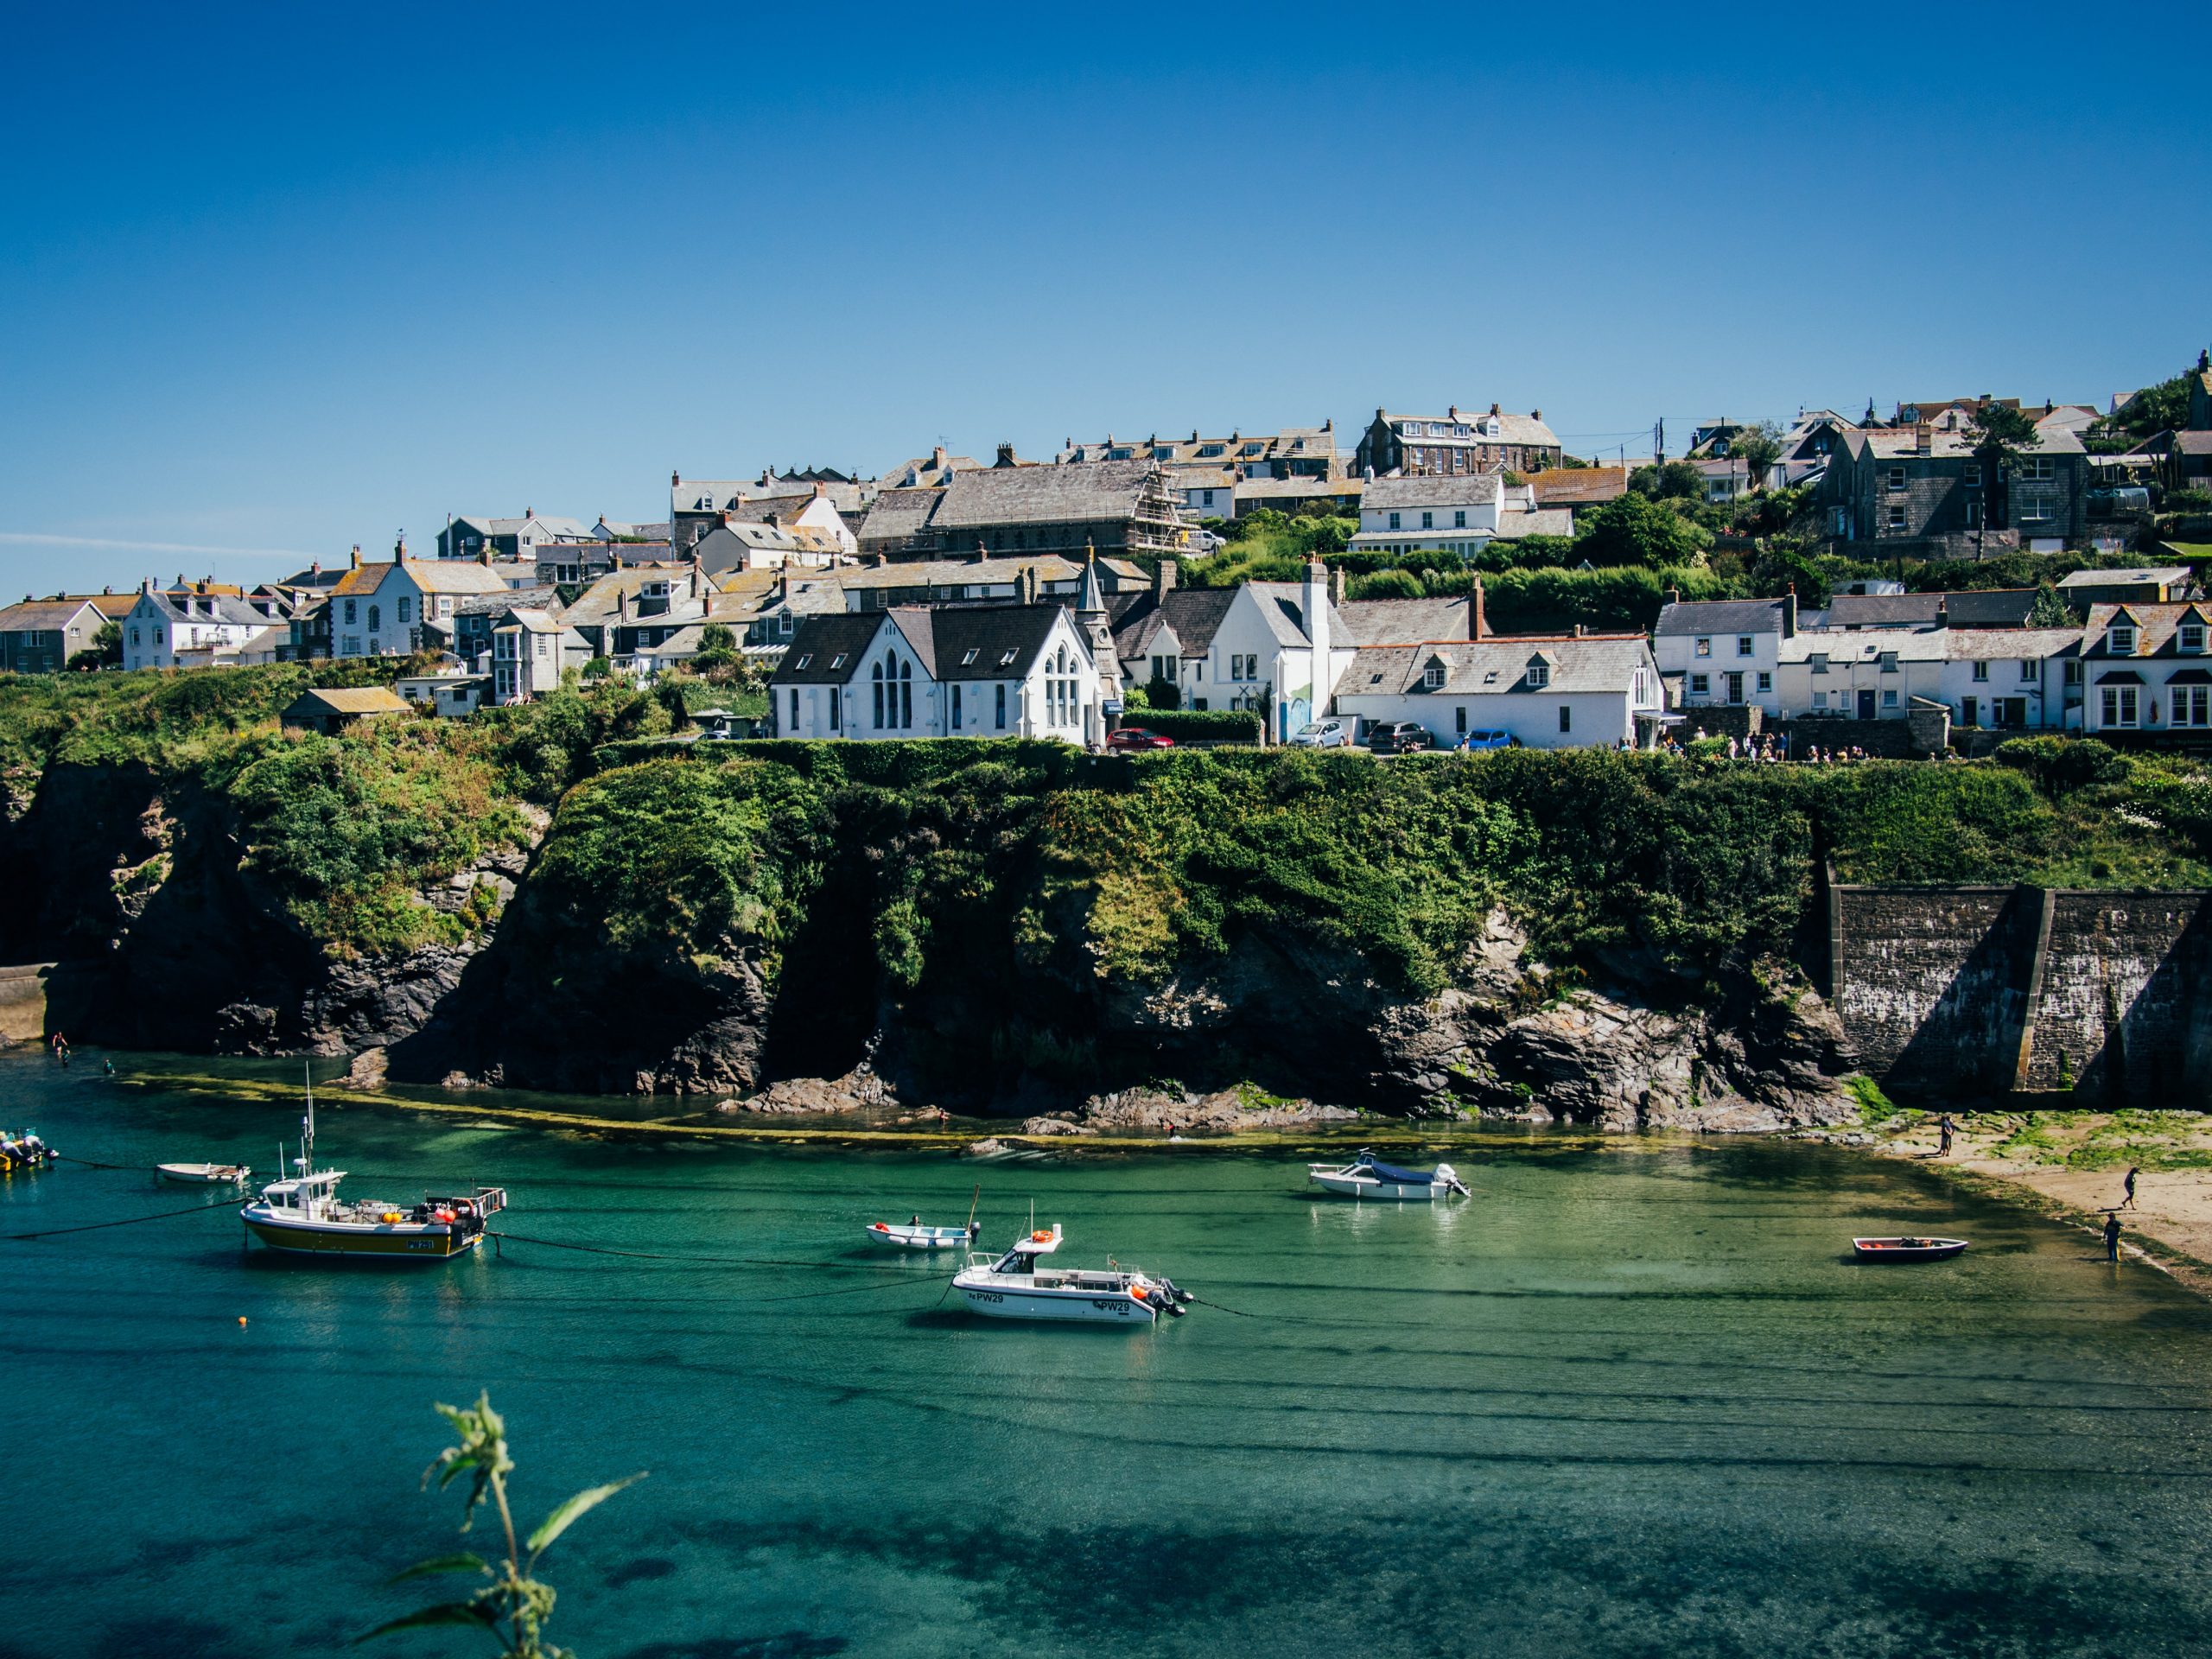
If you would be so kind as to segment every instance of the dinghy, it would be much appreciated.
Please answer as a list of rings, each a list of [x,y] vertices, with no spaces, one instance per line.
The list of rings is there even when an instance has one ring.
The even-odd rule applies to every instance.
[[[1342,1166],[1309,1164],[1308,1179],[1330,1194],[1363,1198],[1430,1201],[1453,1193],[1468,1196],[1468,1191],[1448,1163],[1426,1172],[1392,1166],[1377,1160],[1371,1152],[1363,1148],[1351,1163]]]
[[[872,1243],[892,1245],[906,1249],[925,1250],[968,1247],[978,1235],[969,1228],[921,1225],[918,1221],[905,1224],[873,1222],[863,1231]]]
[[[206,1163],[166,1163],[155,1166],[162,1179],[185,1184],[242,1184],[251,1176],[251,1167],[243,1165]]]
[[[1962,1239],[1928,1236],[1899,1236],[1854,1237],[1853,1243],[1855,1253],[1860,1261],[1898,1262],[1948,1259],[1958,1255],[1968,1248],[1969,1242]]]

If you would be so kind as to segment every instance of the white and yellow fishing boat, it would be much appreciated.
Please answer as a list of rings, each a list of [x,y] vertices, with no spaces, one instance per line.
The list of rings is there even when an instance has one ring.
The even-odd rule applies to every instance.
[[[291,1254],[370,1258],[386,1261],[440,1261],[470,1253],[481,1245],[488,1217],[507,1206],[504,1188],[474,1186],[466,1197],[429,1197],[409,1206],[377,1200],[351,1201],[338,1198],[336,1188],[346,1172],[314,1167],[314,1114],[310,1086],[299,1157],[293,1160],[297,1174],[270,1184],[239,1212],[249,1232],[268,1248]]]

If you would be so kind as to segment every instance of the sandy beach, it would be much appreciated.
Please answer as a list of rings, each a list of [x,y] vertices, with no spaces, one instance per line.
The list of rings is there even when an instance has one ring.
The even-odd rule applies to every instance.
[[[2212,1120],[2192,1111],[2070,1111],[1955,1113],[1952,1151],[1941,1157],[1936,1115],[1909,1111],[1871,1126],[1882,1154],[1921,1161],[1953,1177],[2029,1198],[2052,1216],[2090,1229],[2101,1228],[2106,1212],[2117,1208],[2124,1227],[2123,1248],[2212,1295]],[[2123,1208],[2125,1175],[2132,1165],[2139,1169],[2135,1202]]]

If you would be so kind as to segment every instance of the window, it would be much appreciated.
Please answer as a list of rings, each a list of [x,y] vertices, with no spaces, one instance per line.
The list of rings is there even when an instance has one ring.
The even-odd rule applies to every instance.
[[[1432,512],[1425,511],[1421,513],[1421,529],[1426,530],[1433,528],[1433,516]]]
[[[1388,517],[1388,528],[1395,531],[1401,528],[1401,515],[1396,512],[1390,512]]]
[[[787,611],[778,615],[776,626],[778,633],[788,637],[794,632],[795,620],[794,614]]]
[[[1215,491],[1211,489],[1206,489],[1201,492],[1203,498],[1203,505],[1210,507],[1215,505]]]
[[[1549,683],[1549,666],[1541,662],[1529,664],[1527,672],[1528,683],[1533,689],[1541,689]]]
[[[410,622],[410,598],[403,595],[396,602],[396,620],[397,624],[404,626]]]
[[[2081,684],[2082,680],[2082,664],[2077,659],[2069,659],[2063,663],[2063,680],[2064,684],[2073,687]]]
[[[136,646],[141,643],[141,636],[139,628],[134,626],[130,631],[130,643]]]
[[[2202,652],[2205,647],[2205,627],[2202,624],[2183,623],[2177,629],[2178,649],[2186,652]]]
[[[2056,517],[2055,504],[2047,498],[2023,497],[2019,499],[2018,518],[2022,524],[2047,524]]]
[[[358,622],[357,607],[358,601],[348,598],[344,604],[344,621],[348,625]]]
[[[2050,482],[2055,478],[2055,464],[2051,458],[2044,456],[2020,457],[2016,464],[2015,475],[2020,481],[2033,482]]]
[[[1697,638],[1694,644],[1694,654],[1700,657],[1709,657],[1711,653],[1711,638]]]
[[[1816,711],[1827,709],[1828,694],[1825,690],[1815,690],[1812,694],[1812,706]]]
[[[1453,529],[1465,529],[1466,525],[1466,517],[1465,510],[1455,510]]]
[[[1976,461],[1968,461],[1964,467],[1961,475],[1962,484],[1969,487],[1980,487],[1981,483],[1981,474],[1980,464]]]
[[[796,668],[802,671],[806,669],[810,666],[812,660],[812,653],[807,653],[799,655],[797,660]]]
[[[1885,674],[1898,672],[1897,653],[1891,651],[1879,652],[1878,658],[1879,671]]]
[[[873,726],[879,730],[884,728],[886,724],[886,707],[884,664],[879,661],[871,670]]]
[[[1455,733],[1464,734],[1467,729],[1467,713],[1465,706],[1462,704],[1456,707],[1454,712],[1454,726]]]
[[[830,665],[831,670],[842,669],[845,665],[847,659],[847,654],[840,652],[834,657]]]
[[[951,687],[951,702],[950,723],[953,729],[957,730],[962,726],[963,707],[963,687],[957,682]]]
[[[1898,693],[1894,690],[1889,690],[1883,692],[1883,705],[1888,708],[1896,708],[1898,704]]]
[[[1572,708],[1567,704],[1559,707],[1559,731],[1564,734],[1572,731]]]
[[[1772,690],[1772,674],[1768,671],[1759,671],[1756,677],[1756,690],[1762,694],[1770,694]]]
[[[2101,687],[2101,723],[2106,726],[2133,727],[2138,723],[2139,688],[2132,685],[2107,685]]]
[[[1979,661],[1972,664],[1972,679],[1978,683],[1986,682],[1989,678],[1989,670],[1987,662]]]
[[[1007,688],[1002,683],[995,686],[995,728],[1004,730],[1007,725]]]
[[[2031,683],[2038,678],[2037,664],[2031,659],[2022,659],[2018,665],[2019,670],[2018,677],[2022,683]]]
[[[2202,728],[2212,724],[2212,688],[2205,685],[2169,686],[2171,701],[2171,724]]]
[[[1739,657],[1748,657],[1754,654],[1754,645],[1752,636],[1738,636],[1737,649]]]
[[[1810,672],[1815,675],[1826,675],[1829,671],[1827,652],[1815,652],[1809,655]]]
[[[1887,486],[1891,493],[1902,492],[1906,488],[1907,469],[1900,465],[1888,468]]]
[[[1702,697],[1709,696],[1710,678],[1708,674],[1698,673],[1689,676],[1690,692],[1693,696]]]
[[[2117,655],[2133,655],[2135,649],[2136,631],[2131,625],[2113,624],[2107,630],[2107,648],[2110,653]]]
[[[1894,531],[1901,531],[1907,528],[1905,509],[1901,505],[1892,505],[1888,509],[1886,518],[1886,528]]]
[[[1442,689],[1446,677],[1446,670],[1440,661],[1433,660],[1424,668],[1423,683],[1425,689],[1433,691]]]
[[[791,688],[789,696],[790,721],[792,732],[796,734],[799,728],[800,718],[799,707],[799,693],[797,688]]]
[[[833,733],[841,730],[842,690],[834,686],[830,689],[829,705],[829,728]]]
[[[381,629],[381,607],[372,603],[368,609],[367,626],[370,632],[374,634]]]

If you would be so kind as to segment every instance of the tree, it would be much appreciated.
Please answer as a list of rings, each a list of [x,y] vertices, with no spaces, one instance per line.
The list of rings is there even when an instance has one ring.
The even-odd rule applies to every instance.
[[[122,663],[122,635],[119,623],[107,620],[96,632],[92,645],[72,656],[66,665],[71,671],[86,671],[120,667]]]
[[[676,677],[664,677],[655,689],[655,697],[668,712],[672,731],[680,731],[689,727],[690,718],[683,682]]]
[[[1782,429],[1771,421],[1761,421],[1739,428],[1731,441],[1732,455],[1743,463],[1745,478],[1753,493],[1764,489],[1766,471],[1781,458]]]
[[[1712,534],[1661,501],[1631,492],[1602,505],[1588,517],[1575,543],[1575,551],[1594,566],[1644,565],[1655,567],[1694,560],[1712,541]]]
[[[2045,582],[2038,585],[2034,601],[2025,620],[2025,626],[2031,628],[2067,628],[2078,626],[2081,621],[2052,583]]]
[[[1985,494],[1984,522],[1991,527],[2002,528],[2005,524],[2004,475],[2012,461],[2038,442],[2033,419],[2018,408],[1988,401],[1978,406],[1969,431],[1974,454],[1980,462],[1982,487]]]
[[[501,1644],[500,1659],[575,1659],[569,1650],[543,1644],[541,1632],[555,1605],[556,1591],[534,1577],[540,1558],[578,1517],[646,1475],[643,1472],[578,1492],[555,1507],[526,1539],[518,1544],[506,1489],[506,1478],[516,1468],[505,1441],[503,1420],[489,1407],[487,1393],[481,1392],[474,1408],[435,1407],[455,1428],[461,1444],[444,1449],[422,1478],[425,1488],[435,1475],[441,1491],[465,1473],[470,1479],[461,1532],[468,1532],[477,1508],[490,1497],[504,1532],[505,1552],[499,1570],[475,1554],[463,1552],[426,1560],[397,1574],[392,1582],[463,1572],[488,1580],[467,1600],[435,1604],[385,1624],[357,1639],[362,1643],[391,1632],[436,1626],[473,1627],[483,1630]]]
[[[1630,490],[1653,499],[1682,499],[1702,502],[1707,496],[1704,477],[1695,465],[1684,461],[1675,461],[1658,467],[1648,465],[1634,469],[1627,483]]]
[[[1148,709],[1163,711],[1175,711],[1180,708],[1180,690],[1174,683],[1155,675],[1142,690]]]
[[[702,652],[715,651],[734,651],[737,643],[732,629],[724,623],[709,622],[702,626],[700,635],[700,649]]]

